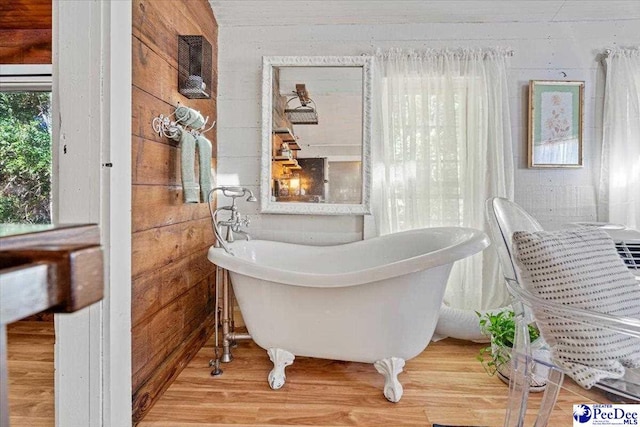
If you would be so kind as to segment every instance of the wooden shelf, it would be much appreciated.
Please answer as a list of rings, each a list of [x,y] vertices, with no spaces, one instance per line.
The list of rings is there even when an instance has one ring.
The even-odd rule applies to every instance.
[[[280,152],[281,147],[283,143],[287,143],[290,150],[295,151],[300,151],[301,148],[297,141],[297,137],[294,136],[292,132],[289,128],[278,128],[273,130],[273,136],[274,134],[273,143],[273,158],[275,159],[279,158],[275,154]]]
[[[273,134],[274,133],[280,137],[283,142],[295,142],[296,138],[291,129],[287,128],[277,128],[273,130]]]
[[[272,160],[280,163],[280,164],[289,168],[300,168],[296,159],[289,159],[288,157],[278,156],[279,157],[283,157],[281,158],[273,157]]]

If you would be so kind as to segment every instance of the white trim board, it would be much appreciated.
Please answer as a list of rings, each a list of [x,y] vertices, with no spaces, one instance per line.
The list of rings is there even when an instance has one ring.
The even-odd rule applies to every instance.
[[[130,0],[114,2],[53,0],[53,117],[54,169],[53,196],[57,202],[53,214],[56,223],[99,223],[101,228],[101,239],[105,255],[105,296],[103,301],[74,314],[56,315],[55,374],[56,426],[73,427],[113,426],[126,427],[131,425],[130,246],[131,242],[130,219],[131,62],[131,22],[132,4]]]
[[[52,83],[52,65],[46,64],[6,64],[0,66],[0,91],[51,91]]]
[[[100,155],[101,89],[102,79],[100,53],[101,8],[93,2],[78,2],[54,1],[53,6],[53,80],[52,103],[54,160],[53,164],[52,183],[54,200],[52,214],[54,223],[95,223],[104,225],[100,214]],[[103,305],[102,301],[76,313],[55,316],[55,345],[54,352],[55,374],[55,426],[101,426],[102,374],[101,364],[102,347],[101,326]]]
[[[104,228],[105,244],[108,248],[107,263],[108,285],[103,324],[104,349],[103,354],[103,426],[127,427],[132,425],[131,342],[131,160],[132,110],[131,106],[132,88],[132,0],[105,2],[110,8],[110,28],[105,31],[109,45],[109,78],[104,90],[109,93],[108,114],[110,119],[105,130],[109,132],[104,138],[106,142],[103,146],[103,162],[112,165],[101,169],[107,185],[103,185],[103,200],[107,201],[104,215],[110,218]]]

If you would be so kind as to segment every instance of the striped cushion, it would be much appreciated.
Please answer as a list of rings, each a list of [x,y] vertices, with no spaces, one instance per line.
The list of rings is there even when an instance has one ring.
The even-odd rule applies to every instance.
[[[619,316],[640,318],[640,287],[617,253],[613,241],[604,231],[594,228],[581,228],[571,230],[528,232],[514,232],[513,237],[514,254],[521,271],[521,280],[524,287],[540,298],[578,308]],[[590,326],[560,318],[538,307],[532,307],[542,335],[552,349],[552,360],[584,388],[589,388],[603,378],[621,378],[624,374],[624,367],[640,367],[640,339],[609,330]]]

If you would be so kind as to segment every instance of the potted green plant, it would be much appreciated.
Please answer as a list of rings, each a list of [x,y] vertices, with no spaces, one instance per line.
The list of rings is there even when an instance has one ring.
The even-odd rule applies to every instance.
[[[477,358],[482,364],[488,374],[497,376],[508,385],[511,368],[511,354],[514,342],[515,332],[515,316],[513,310],[505,309],[501,311],[493,312],[477,313],[481,332],[490,338],[490,345],[482,348]],[[537,328],[532,323],[528,327],[530,340],[535,358],[546,360],[548,351],[543,348],[544,343]],[[530,382],[530,391],[541,391],[545,389],[548,370],[544,367],[537,364],[533,366],[534,373]]]

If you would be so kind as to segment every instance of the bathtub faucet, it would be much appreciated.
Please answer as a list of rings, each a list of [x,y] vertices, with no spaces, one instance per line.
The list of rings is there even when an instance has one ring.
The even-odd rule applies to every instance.
[[[209,193],[208,199],[214,233],[216,238],[215,247],[221,247],[228,253],[232,254],[232,250],[228,247],[228,243],[235,241],[234,233],[244,235],[248,241],[250,237],[246,231],[240,230],[240,227],[248,227],[250,223],[249,219],[240,214],[236,205],[236,199],[240,197],[246,197],[246,201],[251,202],[257,201],[251,190],[243,187],[231,186],[214,187]],[[231,205],[219,207],[213,212],[211,204],[212,196],[216,191],[220,191],[226,197],[232,198]],[[225,220],[217,220],[218,214],[223,211],[230,211],[230,217]],[[226,235],[223,239],[222,227],[226,227]]]

